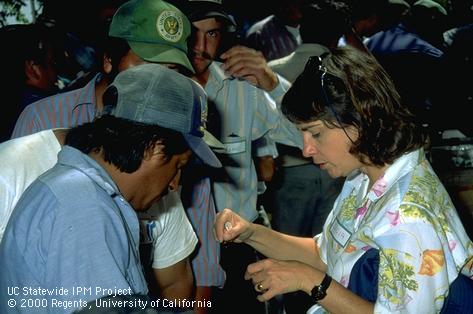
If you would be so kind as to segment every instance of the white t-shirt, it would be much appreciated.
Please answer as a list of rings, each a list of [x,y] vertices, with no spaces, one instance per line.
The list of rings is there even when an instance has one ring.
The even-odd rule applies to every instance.
[[[10,216],[15,206],[22,194],[26,189],[36,178],[57,163],[57,154],[61,148],[57,139],[52,130],[46,130],[34,134],[7,141],[0,144],[0,212],[0,242]]]
[[[56,164],[57,160],[57,155],[61,147],[52,130],[46,130],[0,143],[0,242],[1,240],[10,216],[21,195],[36,178]],[[149,210],[139,214],[142,235],[149,235],[143,239],[153,242],[153,268],[163,268],[177,263],[192,253],[198,241],[182,205],[179,192],[172,192],[165,196]]]
[[[153,243],[151,255],[152,259],[152,268],[161,269],[172,265],[190,255],[197,244],[198,240],[188,219],[182,204],[179,190],[174,192],[170,192],[145,212],[138,212],[140,223],[141,236],[142,242]]]

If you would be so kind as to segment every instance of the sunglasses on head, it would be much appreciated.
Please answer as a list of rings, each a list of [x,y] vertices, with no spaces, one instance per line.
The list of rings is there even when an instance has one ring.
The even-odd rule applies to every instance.
[[[343,130],[346,135],[353,144],[354,142],[349,135],[341,121],[341,120],[334,108],[331,99],[326,92],[327,78],[330,74],[328,73],[326,68],[323,63],[323,59],[329,55],[329,53],[324,53],[319,56],[311,56],[307,62],[304,71],[305,76],[316,80],[320,80],[320,90],[322,95],[322,99],[326,108],[327,106],[335,118],[338,124]],[[314,92],[313,97],[313,101],[315,102],[319,100]],[[335,78],[332,74],[331,76]]]

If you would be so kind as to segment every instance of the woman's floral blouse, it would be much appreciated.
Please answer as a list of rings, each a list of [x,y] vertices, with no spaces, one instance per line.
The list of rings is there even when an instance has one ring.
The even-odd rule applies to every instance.
[[[426,159],[423,150],[417,150],[398,159],[368,191],[369,180],[365,174],[359,172],[351,174],[347,179],[321,234],[315,237],[322,259],[328,266],[328,273],[346,288],[354,264],[370,248],[378,249],[380,257],[378,280],[378,294],[375,306],[375,313],[407,312],[412,313],[431,313],[440,312],[450,284],[461,272],[473,279],[473,246],[465,231],[446,191]],[[312,313],[317,309],[313,307],[308,313]]]

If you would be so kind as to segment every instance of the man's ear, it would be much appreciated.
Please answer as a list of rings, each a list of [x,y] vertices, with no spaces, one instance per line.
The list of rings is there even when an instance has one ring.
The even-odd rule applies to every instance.
[[[25,60],[24,65],[24,69],[26,81],[26,83],[30,83],[32,85],[36,85],[33,83],[35,83],[41,80],[42,73],[39,64],[33,60]]]
[[[144,160],[145,159],[151,159],[153,158],[163,160],[167,160],[167,156],[165,153],[165,146],[162,144],[158,142],[157,142],[145,152]]]
[[[112,69],[113,69],[112,60],[108,55],[104,54],[103,59],[103,69],[104,73],[108,74],[111,73]]]

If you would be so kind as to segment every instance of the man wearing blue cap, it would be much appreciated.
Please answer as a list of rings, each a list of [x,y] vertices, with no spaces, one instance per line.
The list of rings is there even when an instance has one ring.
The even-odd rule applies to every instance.
[[[136,294],[147,294],[148,290],[141,267],[138,249],[139,241],[139,224],[135,211],[145,210],[169,191],[178,187],[181,170],[191,158],[192,152],[204,163],[212,167],[221,167],[220,162],[203,140],[205,116],[205,94],[200,86],[180,74],[156,64],[148,64],[134,67],[118,74],[113,84],[107,88],[104,97],[104,114],[93,122],[84,124],[69,131],[66,138],[66,145],[60,152],[55,166],[31,184],[19,201],[6,229],[0,250],[0,266],[3,270],[0,279],[0,291],[6,291],[10,287],[42,288],[52,290],[51,294],[29,294],[28,298],[45,302],[47,308],[53,309],[55,302],[66,302],[71,305],[65,311],[70,312],[83,306],[86,302],[111,294],[127,295]],[[0,312],[8,312],[13,304],[5,299],[15,299],[21,312],[20,301],[26,297],[21,292],[16,295],[0,294]],[[75,287],[91,287],[90,293],[77,295],[74,291]],[[55,290],[61,288],[69,293],[60,293]]]
[[[82,88],[48,98],[28,106],[18,120],[13,134],[14,138],[52,128],[72,127],[92,120],[103,107],[102,96],[109,83],[118,72],[143,63],[159,63],[187,75],[194,71],[187,57],[187,43],[191,30],[190,22],[178,8],[164,1],[146,0],[131,0],[120,6],[113,17],[105,45],[103,71]],[[223,286],[225,274],[219,263],[219,247],[209,226],[213,223],[215,212],[213,200],[210,196],[210,182],[207,177],[197,182],[191,182],[190,201],[185,208],[200,242],[199,248],[192,261],[192,267],[198,292],[200,287]],[[162,210],[139,214],[144,228],[143,237],[146,246],[153,243],[152,270],[154,272],[170,265],[169,260],[164,264],[157,262],[157,255],[164,255],[157,246],[160,242],[156,233],[162,220]],[[175,196],[178,192],[169,194],[167,204],[159,207],[183,207],[180,198]],[[53,134],[49,132],[48,137],[57,145]],[[174,212],[167,209],[166,213]],[[0,200],[2,195],[0,185]]]

